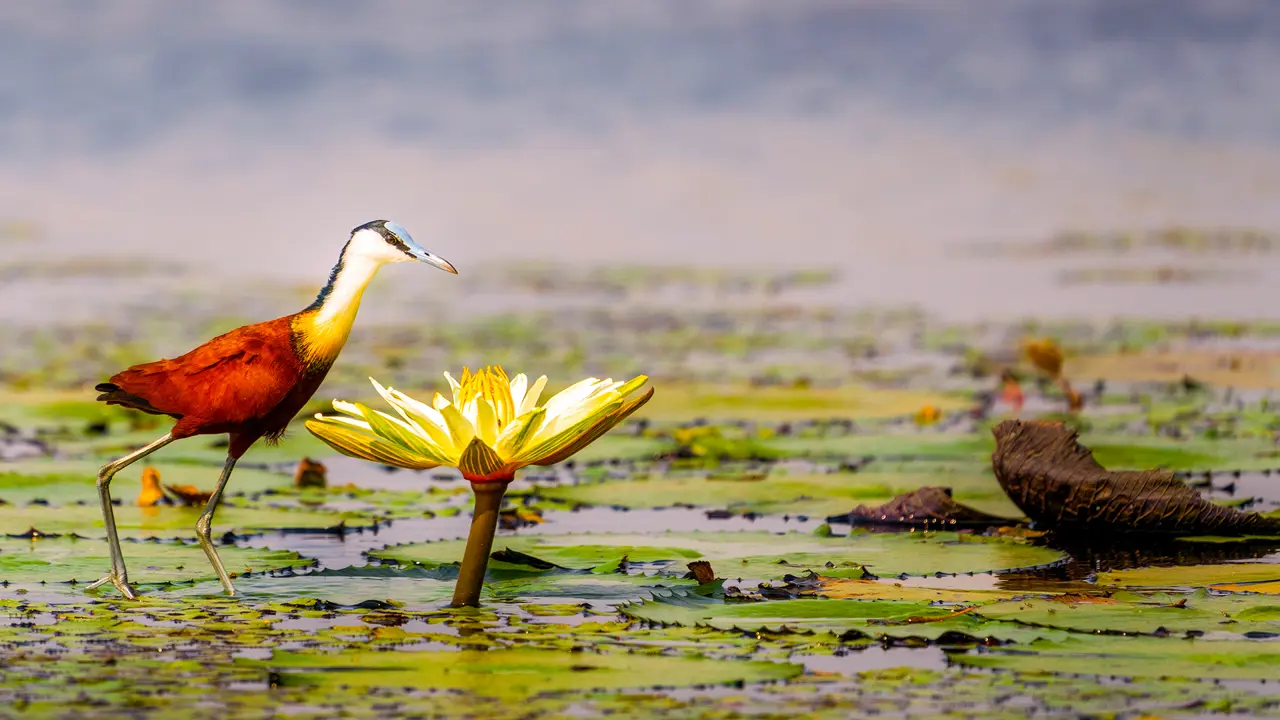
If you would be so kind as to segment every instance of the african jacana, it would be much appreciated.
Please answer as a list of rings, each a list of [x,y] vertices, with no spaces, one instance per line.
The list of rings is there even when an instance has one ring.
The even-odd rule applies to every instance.
[[[381,265],[416,259],[456,275],[453,265],[418,246],[403,227],[392,221],[376,220],[354,228],[325,286],[310,306],[298,313],[230,331],[181,356],[133,366],[97,386],[100,401],[173,418],[178,421],[164,437],[101,468],[97,482],[111,554],[111,571],[88,589],[110,582],[130,599],[136,597],[128,579],[114,518],[109,489],[111,478],[122,469],[174,441],[198,435],[229,434],[228,456],[214,491],[196,525],[196,535],[228,595],[236,591],[210,539],[212,518],[237,460],[260,438],[275,442],[316,391],[345,344],[357,314],[363,292]]]

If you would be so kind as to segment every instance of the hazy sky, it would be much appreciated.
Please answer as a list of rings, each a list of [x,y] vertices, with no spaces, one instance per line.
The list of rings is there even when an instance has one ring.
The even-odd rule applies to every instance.
[[[966,241],[1041,236],[1055,231],[1185,223],[1280,228],[1280,5],[1268,0],[967,0],[855,2],[745,0],[625,2],[174,2],[12,2],[0,6],[0,217],[35,218],[47,228],[57,253],[171,256],[226,270],[322,276],[351,227],[378,216],[399,219],[427,247],[463,266],[493,258],[840,266],[858,283],[858,296],[939,302],[933,292],[956,268],[947,251]],[[977,308],[999,305],[993,280],[968,266],[955,292],[988,293]],[[1237,287],[1217,301],[1225,312],[1251,302]]]

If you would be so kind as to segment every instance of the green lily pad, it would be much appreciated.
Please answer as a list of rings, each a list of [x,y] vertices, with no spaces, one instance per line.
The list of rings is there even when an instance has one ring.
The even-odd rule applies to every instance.
[[[225,504],[218,509],[214,519],[214,532],[233,531],[240,534],[280,529],[323,530],[343,525],[347,527],[368,527],[377,521],[366,514],[351,512],[329,512],[290,508],[247,507]],[[34,528],[45,534],[76,534],[88,537],[105,537],[104,522],[100,507],[96,503],[61,507],[47,506],[0,506],[0,534],[16,535]],[[113,512],[121,537],[194,537],[194,528],[203,508],[184,506],[138,507],[134,505],[120,505]]]
[[[621,609],[627,617],[661,624],[756,632],[763,631],[780,632],[784,631],[850,633],[871,638],[887,637],[900,638],[912,637],[935,639],[951,632],[978,638],[994,638],[1027,642],[1038,638],[1064,636],[1062,632],[1029,628],[1010,623],[984,621],[962,607],[889,600],[856,600],[810,599],[752,602],[728,602],[685,594],[668,593],[657,595],[654,601],[628,605]]]
[[[1074,636],[1069,638],[1038,641],[1028,645],[985,649],[981,652],[950,656],[953,662],[967,666],[1008,669],[1024,673],[1042,672],[1110,676],[1204,679],[1241,679],[1274,680],[1280,670],[1280,644],[1272,642],[1100,636],[1086,637]]]
[[[857,505],[882,503],[900,494],[928,485],[944,484],[952,488],[956,500],[989,513],[1014,518],[1023,515],[1008,498],[990,473],[951,473],[940,475],[930,472],[927,466],[906,472],[870,472],[799,475],[772,474],[762,479],[711,479],[699,477],[667,477],[649,480],[616,480],[598,483],[559,486],[538,490],[541,497],[580,504],[642,508],[668,507],[677,504],[771,514],[803,514],[821,517],[849,512]]]
[[[266,661],[243,661],[247,665],[271,671],[276,682],[285,686],[368,688],[381,687],[417,687],[463,691],[476,695],[516,700],[541,694],[580,690],[671,687],[782,680],[800,675],[802,668],[797,665],[759,661],[722,662],[708,659],[635,654],[565,653],[520,649],[452,652],[351,652],[328,655],[278,652]]]
[[[789,574],[800,575],[808,571],[834,577],[862,577],[864,565],[878,576],[999,571],[1045,565],[1059,561],[1065,556],[1051,549],[998,539],[964,536],[954,533],[854,533],[850,536],[824,538],[796,533],[776,534],[757,532],[699,532],[650,535],[600,534],[531,535],[497,539],[493,550],[511,549],[566,568],[612,573],[624,556],[630,563],[652,563],[660,568],[682,575],[689,560],[709,560],[720,578],[778,579]],[[458,562],[461,557],[465,541],[447,541],[397,546],[368,553],[372,558],[433,566]],[[536,572],[531,566],[492,561],[490,571]]]
[[[96,476],[103,462],[79,460],[30,460],[0,465],[0,499],[11,504],[22,505],[38,498],[54,504],[70,504],[83,501],[97,504]],[[214,488],[221,467],[179,463],[156,463],[163,485],[189,485],[208,490]],[[287,475],[250,468],[240,468],[235,471],[227,487],[227,494],[261,492],[265,489],[292,488],[292,478]],[[140,479],[143,467],[149,464],[143,461],[126,468],[114,477],[111,484],[112,497],[125,504],[134,504],[141,488]]]
[[[392,602],[410,608],[435,607],[452,598],[457,574],[449,567],[432,570],[383,566],[365,566],[320,571],[289,577],[254,576],[237,583],[238,594],[245,600],[284,601],[308,598],[349,606],[371,601]],[[669,592],[671,588],[696,585],[694,581],[613,574],[550,573],[533,576],[513,577],[487,583],[482,594],[482,602],[534,602],[546,600],[587,602],[609,605],[652,598],[654,593]],[[220,595],[222,591],[218,583],[205,583],[177,592],[182,596]]]
[[[1275,581],[1280,579],[1280,563],[1241,562],[1219,564],[1137,568],[1100,573],[1097,579],[1098,585],[1136,588],[1193,588],[1221,584]]]
[[[1017,622],[1082,632],[1109,632],[1151,634],[1163,631],[1176,634],[1188,631],[1241,634],[1255,632],[1280,634],[1280,605],[1265,596],[1238,595],[1210,596],[1205,593],[1175,596],[1140,595],[1132,593],[1119,593],[1111,598],[1089,598],[1087,602],[1034,599],[1004,602],[981,607],[976,612],[984,618]]]
[[[101,541],[60,538],[44,538],[37,540],[0,539],[0,580],[16,583],[47,582],[94,582],[111,568],[107,544]],[[141,585],[216,579],[215,573],[199,545],[155,542],[127,542],[122,544],[131,582]],[[229,572],[240,574],[247,572],[258,573],[308,566],[313,562],[291,551],[270,550],[223,546],[218,551]]]

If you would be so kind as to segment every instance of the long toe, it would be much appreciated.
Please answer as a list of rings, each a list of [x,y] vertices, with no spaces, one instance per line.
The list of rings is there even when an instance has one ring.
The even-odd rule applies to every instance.
[[[135,591],[127,581],[126,579],[118,577],[112,577],[112,583],[126,599],[133,600],[137,599],[137,595]]]
[[[113,575],[109,574],[85,587],[87,591],[91,591],[110,583],[114,583]]]

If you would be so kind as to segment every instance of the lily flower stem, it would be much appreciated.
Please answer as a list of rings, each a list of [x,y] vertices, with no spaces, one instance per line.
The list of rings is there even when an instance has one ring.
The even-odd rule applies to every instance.
[[[475,500],[473,517],[451,607],[478,607],[488,563],[496,531],[503,495],[512,478],[472,483]]]

